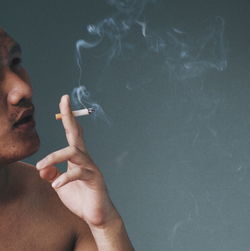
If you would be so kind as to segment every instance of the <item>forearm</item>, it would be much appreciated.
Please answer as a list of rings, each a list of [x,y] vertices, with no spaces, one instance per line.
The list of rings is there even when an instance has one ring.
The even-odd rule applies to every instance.
[[[124,224],[120,216],[119,216],[104,226],[94,227],[89,226],[92,233],[99,251],[134,251],[134,249],[130,241]]]

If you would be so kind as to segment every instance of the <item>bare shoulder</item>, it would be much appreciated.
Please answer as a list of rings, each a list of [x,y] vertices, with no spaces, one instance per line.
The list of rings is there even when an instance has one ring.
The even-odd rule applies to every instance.
[[[79,240],[88,242],[93,239],[91,232],[87,224],[81,219],[77,216],[72,213],[68,208],[66,208],[59,198],[57,194],[51,186],[50,183],[45,180],[41,179],[38,172],[34,166],[30,164],[22,162],[17,162],[15,166],[12,171],[14,174],[14,179],[16,179],[16,182],[20,183],[19,187],[22,187],[25,195],[25,199],[29,205],[34,211],[39,210],[42,216],[47,219],[49,218],[57,223],[61,232],[63,229],[67,229],[71,232],[75,239],[76,244]]]
[[[52,207],[59,206],[60,208],[60,202],[57,195],[48,182],[40,178],[39,172],[36,170],[35,166],[27,163],[21,162],[17,162],[12,166],[11,171],[11,175],[13,180],[12,183],[17,184],[18,184],[18,187],[22,190],[24,194],[27,199],[31,198],[33,200],[35,196],[37,202],[44,206],[49,205]]]

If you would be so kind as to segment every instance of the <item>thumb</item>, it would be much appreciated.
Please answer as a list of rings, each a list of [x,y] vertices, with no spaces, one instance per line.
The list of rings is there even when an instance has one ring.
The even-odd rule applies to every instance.
[[[46,180],[51,183],[60,175],[60,173],[57,168],[58,167],[53,166],[49,166],[45,168],[44,168],[39,171],[39,174],[41,178]]]

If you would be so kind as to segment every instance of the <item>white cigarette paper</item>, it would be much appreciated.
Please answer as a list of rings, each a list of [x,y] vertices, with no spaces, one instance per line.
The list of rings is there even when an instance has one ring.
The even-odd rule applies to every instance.
[[[81,116],[85,116],[90,114],[94,111],[90,108],[91,109],[84,108],[86,109],[82,109],[73,111],[72,112],[75,118],[76,117]],[[56,120],[58,120],[62,119],[62,117],[61,113],[59,113],[55,115]]]

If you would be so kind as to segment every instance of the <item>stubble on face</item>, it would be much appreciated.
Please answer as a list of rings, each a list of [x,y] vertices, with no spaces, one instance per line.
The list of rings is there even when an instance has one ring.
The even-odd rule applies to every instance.
[[[15,161],[20,160],[32,154],[38,150],[40,145],[40,140],[34,127],[29,131],[23,132],[14,128],[13,125],[16,121],[21,112],[27,108],[24,107],[33,107],[31,99],[24,99],[15,106],[9,104],[6,97],[9,93],[4,92],[1,87],[1,83],[4,83],[5,77],[4,67],[9,64],[9,54],[12,48],[20,48],[18,44],[2,29],[0,27],[0,109],[0,125],[0,164],[5,163],[10,163]],[[29,81],[28,78],[22,80],[27,80],[27,85]]]

